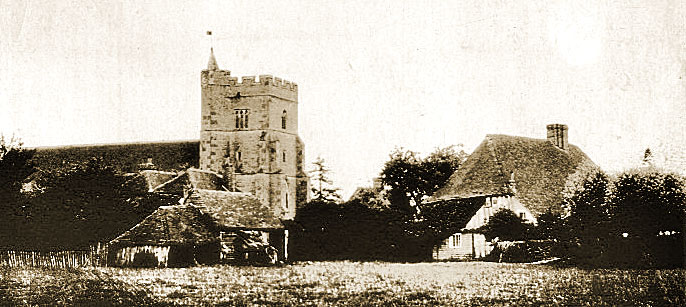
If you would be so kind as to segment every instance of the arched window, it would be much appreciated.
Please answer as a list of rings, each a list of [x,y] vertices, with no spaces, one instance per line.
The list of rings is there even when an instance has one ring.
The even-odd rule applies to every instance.
[[[282,129],[286,129],[286,122],[287,116],[287,112],[285,109],[282,114],[281,120],[282,128]]]

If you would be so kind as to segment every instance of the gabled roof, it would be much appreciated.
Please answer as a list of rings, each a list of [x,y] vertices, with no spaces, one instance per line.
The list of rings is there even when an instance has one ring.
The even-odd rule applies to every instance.
[[[487,135],[485,139],[451,177],[446,185],[434,193],[430,201],[454,198],[466,198],[478,196],[511,194],[512,190],[508,188],[508,183],[513,175],[516,188],[515,194],[525,206],[535,214],[539,215],[550,209],[554,212],[560,212],[559,204],[562,200],[562,191],[569,177],[576,172],[589,172],[598,167],[577,147],[569,144],[569,150],[563,150],[544,139],[536,139],[504,135]]]
[[[246,193],[211,190],[199,189],[194,189],[186,199],[185,204],[189,205],[191,204],[200,207],[202,211],[210,215],[220,227],[231,228],[254,229],[266,229],[283,228],[284,226],[274,213],[270,207],[260,202],[257,198],[250,194]]]
[[[202,213],[196,206],[175,205],[173,206],[161,206],[155,211],[135,226],[113,240],[109,243],[115,244],[130,245],[170,245],[201,244],[216,241],[216,237],[211,228],[212,223],[208,216]]]
[[[144,179],[147,190],[149,192],[183,195],[185,188],[219,190],[223,190],[221,176],[213,172],[191,168],[186,170],[178,173],[150,170],[145,170],[140,172],[140,176]]]
[[[178,176],[178,174],[173,172],[168,172],[153,170],[144,170],[139,172],[144,179],[147,186],[148,191],[153,191],[157,187],[169,181]]]
[[[193,189],[217,190],[222,190],[222,177],[218,174],[214,172],[192,168],[190,168],[185,172],[188,173],[188,178],[191,185]]]

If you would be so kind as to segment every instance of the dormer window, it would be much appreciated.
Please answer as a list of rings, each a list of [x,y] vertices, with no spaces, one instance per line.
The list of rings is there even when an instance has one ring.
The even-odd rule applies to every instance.
[[[285,109],[282,114],[281,121],[281,123],[282,129],[286,129],[287,112]]]
[[[235,128],[238,129],[246,129],[248,128],[249,120],[248,116],[249,114],[249,110],[245,109],[236,109],[235,112]]]

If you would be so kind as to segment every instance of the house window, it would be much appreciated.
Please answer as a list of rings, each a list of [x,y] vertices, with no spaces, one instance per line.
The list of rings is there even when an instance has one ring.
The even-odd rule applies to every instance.
[[[526,216],[524,212],[520,212],[519,215],[520,218],[522,219],[526,219]]]
[[[239,151],[237,152],[236,153],[236,161],[240,162],[242,160],[242,156],[240,151]]]
[[[281,121],[282,129],[286,129],[286,122],[287,116],[287,112],[285,109],[282,114]]]
[[[491,207],[491,205],[492,199],[490,198],[486,198],[485,205],[483,206],[487,208]]]
[[[449,243],[448,241],[449,247],[450,248],[456,248],[461,247],[461,234],[457,233],[459,234],[454,234],[449,237]]]
[[[492,203],[493,206],[497,206],[498,204],[498,199],[497,197],[493,197],[492,199],[491,197]]]
[[[248,128],[249,120],[248,116],[249,114],[249,110],[245,109],[236,109],[235,112],[235,128],[238,129],[243,129]]]

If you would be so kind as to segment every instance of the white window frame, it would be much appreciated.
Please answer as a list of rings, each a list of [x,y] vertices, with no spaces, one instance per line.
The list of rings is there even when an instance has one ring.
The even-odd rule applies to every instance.
[[[457,233],[452,235],[448,238],[448,247],[451,248],[457,248],[461,247],[462,241],[461,237],[461,233]]]

